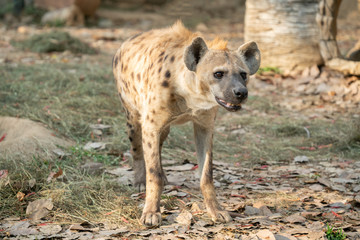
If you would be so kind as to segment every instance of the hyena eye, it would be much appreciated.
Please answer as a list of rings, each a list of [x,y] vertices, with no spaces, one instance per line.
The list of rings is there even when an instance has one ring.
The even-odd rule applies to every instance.
[[[214,75],[215,78],[220,79],[224,76],[224,72],[220,71],[219,72],[215,72]]]
[[[245,72],[240,72],[240,77],[241,75],[242,79],[246,80],[247,76],[247,73]]]

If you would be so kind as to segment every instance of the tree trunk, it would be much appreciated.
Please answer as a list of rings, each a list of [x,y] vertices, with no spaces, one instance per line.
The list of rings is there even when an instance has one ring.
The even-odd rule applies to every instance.
[[[253,40],[257,42],[262,54],[262,66],[269,66],[278,67],[283,70],[301,69],[316,64],[322,64],[323,62],[318,45],[319,37],[319,31],[315,20],[318,7],[318,0],[257,0],[259,1],[248,0],[246,3],[245,26],[245,41]]]
[[[321,54],[324,60],[327,61],[333,58],[339,58],[341,55],[336,42],[337,26],[336,22],[340,6],[342,0],[320,0],[319,4],[319,8],[318,12],[316,16],[316,20],[320,30],[320,40],[319,45]]]
[[[356,49],[357,45],[352,49],[348,55],[348,60],[342,59],[341,55],[336,42],[337,26],[336,21],[341,2],[343,0],[320,0],[318,12],[316,18],[320,31],[320,43],[319,41],[320,51],[322,56],[325,61],[326,66],[338,71],[342,72],[348,75],[360,75],[360,62],[358,61],[360,56],[360,50]],[[360,0],[358,0],[359,6],[360,10]]]

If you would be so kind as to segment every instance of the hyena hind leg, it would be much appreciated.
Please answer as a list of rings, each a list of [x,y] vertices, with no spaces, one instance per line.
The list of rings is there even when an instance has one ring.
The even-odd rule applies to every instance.
[[[140,192],[145,190],[146,176],[146,171],[142,143],[142,132],[141,125],[138,120],[141,117],[136,113],[128,112],[127,117],[128,119],[127,124],[128,136],[131,143],[131,152],[133,159],[133,163],[132,165],[134,173],[134,185]]]

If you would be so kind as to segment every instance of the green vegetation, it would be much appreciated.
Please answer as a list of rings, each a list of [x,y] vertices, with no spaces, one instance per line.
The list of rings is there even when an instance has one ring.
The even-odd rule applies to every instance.
[[[76,53],[91,54],[95,54],[96,52],[95,50],[85,43],[65,32],[57,31],[53,31],[51,32],[42,34],[38,34],[33,36],[29,39],[23,41],[15,42],[13,41],[12,43],[14,46],[24,50],[28,50],[34,52],[42,53],[55,52],[62,52],[67,50]]]
[[[334,230],[333,226],[327,225],[326,234],[327,239],[330,240],[342,240],[346,239],[346,235],[343,231],[342,229]]]
[[[279,74],[281,73],[281,70],[277,67],[273,67],[267,66],[269,67],[263,67],[259,68],[259,71],[258,69],[257,74],[261,75],[262,74],[266,72],[274,73]]]

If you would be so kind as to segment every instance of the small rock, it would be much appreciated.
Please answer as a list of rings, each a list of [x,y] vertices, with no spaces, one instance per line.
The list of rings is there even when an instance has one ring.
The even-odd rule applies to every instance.
[[[244,214],[248,216],[260,215],[258,214],[260,214],[260,210],[256,208],[249,206],[245,206],[245,209]]]
[[[294,163],[305,163],[309,162],[309,158],[306,156],[296,156],[294,159]]]
[[[266,206],[262,206],[258,209],[260,210],[260,215],[265,216],[271,216],[272,214],[271,210]]]

